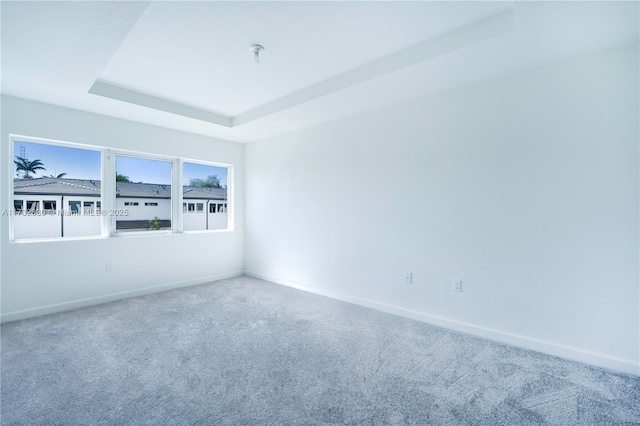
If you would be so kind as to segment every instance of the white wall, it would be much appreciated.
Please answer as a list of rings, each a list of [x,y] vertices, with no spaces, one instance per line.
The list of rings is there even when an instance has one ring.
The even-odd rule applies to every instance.
[[[208,200],[186,199],[187,200],[182,200],[188,204],[203,204],[203,211],[188,211],[183,214],[183,230],[188,231],[211,230],[227,228],[227,214],[225,210],[219,213],[217,211],[217,205],[226,204],[226,201],[216,200],[206,201]],[[209,211],[211,206],[215,206],[216,212],[213,213]]]
[[[119,217],[116,220],[151,220],[157,217],[161,220],[171,220],[171,199],[149,198],[130,198],[121,197],[116,199],[116,208],[119,210],[126,211],[128,215]],[[157,203],[157,206],[146,206],[145,203]],[[139,205],[124,205],[127,203],[137,202]]]
[[[62,226],[62,219],[57,210],[52,214],[44,214],[41,210],[36,214],[14,214],[12,218],[14,229],[14,238],[18,239],[35,238],[53,238],[61,236]],[[100,234],[100,220],[98,217],[97,222],[97,234]],[[28,197],[28,199],[33,199],[38,197]],[[48,197],[51,198],[56,198],[60,199],[60,197]],[[40,199],[40,206],[42,203],[42,199]]]
[[[38,201],[38,211],[33,214],[14,214],[9,223],[13,222],[13,239],[47,238],[57,238],[62,236],[64,230],[64,237],[81,236],[95,236],[101,234],[101,217],[95,214],[96,210],[96,203],[100,201],[98,197],[64,196],[64,207],[62,196],[43,195],[38,194],[20,195],[14,196],[14,201],[22,200],[25,210],[29,200]],[[45,212],[44,207],[44,200],[56,201],[56,210],[51,212]],[[73,201],[80,202],[80,210],[78,214],[73,214],[69,204]],[[91,208],[84,207],[84,202],[93,203]],[[67,213],[62,215],[63,210]]]
[[[638,46],[516,74],[355,116],[247,145],[246,272],[252,275],[542,351],[638,374],[639,346],[639,133]],[[452,292],[452,278],[463,279],[463,293]],[[413,271],[413,284],[403,284],[403,271]]]
[[[6,189],[12,176],[9,155],[9,133],[88,144],[230,164],[234,165],[235,216],[234,231],[209,233],[144,236],[101,239],[8,243],[8,217],[0,217],[1,254],[0,265],[2,320],[11,320],[183,285],[199,283],[241,274],[244,262],[244,146],[239,144],[29,101],[2,95],[0,167],[0,186]],[[47,271],[47,279],[26,279],[27,271]],[[10,208],[8,191],[1,190],[0,210]],[[105,262],[112,263],[112,272],[106,272]]]
[[[227,222],[228,217],[226,212],[222,213],[212,213],[208,212],[208,229],[223,229],[227,227],[228,220]]]

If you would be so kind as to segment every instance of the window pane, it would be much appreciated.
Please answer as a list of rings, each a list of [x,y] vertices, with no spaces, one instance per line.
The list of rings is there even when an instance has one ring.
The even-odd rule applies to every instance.
[[[229,168],[196,163],[184,162],[183,167],[183,201],[187,206],[187,213],[207,213],[205,214],[184,214],[183,219],[183,227],[184,231],[195,230],[227,229],[228,223],[226,210],[218,212],[216,205],[227,201],[228,173]]]
[[[69,216],[69,210],[64,209],[69,200],[85,200],[94,202],[100,199],[101,153],[95,150],[75,148],[16,140],[13,145],[14,153],[14,208],[18,211],[32,212],[30,215],[16,215],[12,221],[15,239],[41,238],[100,235],[101,231],[101,219],[96,217]],[[75,211],[79,213],[79,204]]]
[[[172,162],[121,156],[116,156],[116,208],[125,214],[117,216],[116,223],[116,232],[170,230],[172,217],[171,198]]]
[[[51,215],[55,215],[56,213],[56,208],[57,204],[56,201],[52,200],[44,200],[43,203],[43,209],[46,214]]]
[[[86,215],[92,215],[94,212],[94,202],[92,201],[87,201],[83,202],[83,214]]]
[[[31,213],[32,213],[39,210],[39,201],[37,201],[27,200],[26,205],[27,203],[27,211]]]

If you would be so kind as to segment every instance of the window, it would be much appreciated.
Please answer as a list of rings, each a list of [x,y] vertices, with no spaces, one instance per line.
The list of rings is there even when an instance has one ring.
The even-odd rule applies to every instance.
[[[69,201],[69,211],[73,214],[79,214],[80,210],[80,206],[81,202],[79,201]]]
[[[228,229],[228,221],[226,210],[218,209],[218,205],[222,206],[227,200],[229,168],[227,167],[210,164],[190,162],[183,162],[183,204],[186,208],[186,213],[205,213],[207,214],[183,215],[183,227],[184,231],[224,229]]]
[[[13,186],[13,204],[16,214],[9,222],[15,240],[38,238],[61,238],[73,236],[82,236],[101,235],[101,220],[98,216],[84,218],[81,213],[82,199],[90,199],[93,207],[101,195],[100,179],[102,173],[101,154],[99,150],[73,147],[58,143],[42,143],[13,137],[11,146],[13,150],[11,158],[14,173]]]
[[[92,201],[84,201],[83,204],[83,211],[84,215],[90,215],[94,214],[94,204],[96,204]]]
[[[28,213],[34,213],[39,210],[39,201],[37,201],[27,200],[26,205],[27,203],[27,209]]]
[[[229,215],[226,205],[233,206],[228,197],[228,187],[232,179],[232,166],[210,163],[189,161],[158,155],[120,151],[68,142],[49,141],[10,135],[10,160],[14,176],[9,185],[13,211],[2,212],[9,217],[10,240],[75,237],[80,236],[121,236],[133,233],[199,231],[229,229]]]
[[[56,206],[57,202],[54,200],[44,200],[43,203],[43,209],[45,213],[45,214],[52,215],[56,214]]]
[[[173,162],[132,156],[116,155],[116,204],[118,209],[122,209],[124,214],[116,217],[116,233],[130,232],[167,231],[172,229],[172,194]],[[125,207],[138,206],[142,202],[146,206],[154,206],[154,209],[126,209]],[[132,198],[140,200],[134,202]]]

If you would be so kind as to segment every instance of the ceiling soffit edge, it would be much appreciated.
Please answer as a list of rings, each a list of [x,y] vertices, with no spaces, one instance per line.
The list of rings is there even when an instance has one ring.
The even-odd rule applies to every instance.
[[[88,92],[92,94],[186,117],[230,128],[236,127],[350,87],[455,51],[517,30],[518,26],[515,11],[511,9],[485,18],[437,37],[338,75],[322,82],[236,116],[230,117],[117,85],[103,80],[96,80]]]

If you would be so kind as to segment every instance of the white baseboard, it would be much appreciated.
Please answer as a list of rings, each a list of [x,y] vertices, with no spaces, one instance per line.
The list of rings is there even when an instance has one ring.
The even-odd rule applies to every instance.
[[[616,371],[640,376],[640,365],[630,360],[623,359],[604,354],[559,344],[525,336],[454,320],[379,302],[352,296],[330,290],[314,288],[310,286],[249,271],[245,271],[245,275],[308,292],[400,316],[409,318],[445,328],[492,340],[498,342],[551,355],[570,360],[584,363]]]
[[[219,280],[237,277],[243,275],[243,271],[235,271],[224,273],[187,280],[138,289],[71,301],[7,313],[3,313],[0,317],[2,323],[30,318],[49,314],[71,310],[114,301],[139,296],[195,285],[203,284]]]

